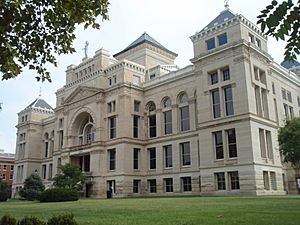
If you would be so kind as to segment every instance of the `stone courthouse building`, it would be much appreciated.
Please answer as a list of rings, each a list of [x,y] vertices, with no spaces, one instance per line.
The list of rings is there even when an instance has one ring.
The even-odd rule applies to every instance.
[[[233,13],[227,8],[200,31],[190,37],[193,44],[194,54],[190,65],[180,69],[174,63],[177,54],[166,48],[148,34],[144,33],[125,49],[111,56],[107,50],[99,49],[93,57],[85,57],[79,65],[71,65],[66,68],[66,84],[56,92],[57,102],[53,109],[40,97],[18,114],[16,161],[13,185],[14,196],[18,196],[18,189],[23,186],[24,179],[34,172],[39,174],[47,187],[51,186],[51,179],[57,172],[57,167],[68,162],[78,165],[87,177],[83,193],[88,197],[106,197],[107,190],[111,189],[114,197],[171,195],[244,194],[259,195],[280,194],[296,192],[295,174],[292,169],[286,170],[279,152],[277,138],[278,128],[284,125],[284,121],[300,114],[300,67],[298,63],[291,64],[284,62],[282,66],[276,63],[268,53],[267,38],[258,27],[241,15]]]

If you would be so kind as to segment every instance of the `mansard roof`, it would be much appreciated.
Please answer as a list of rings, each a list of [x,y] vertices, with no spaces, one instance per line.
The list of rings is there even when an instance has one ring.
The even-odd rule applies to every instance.
[[[293,69],[292,68],[300,66],[300,63],[297,61],[292,61],[284,60],[280,65],[289,70],[289,69]]]
[[[169,50],[162,45],[149,35],[145,32],[144,32],[140,37],[130,44],[130,45],[120,52],[113,55],[113,57],[117,57],[119,55],[144,43],[147,43],[156,47],[164,51],[168,52],[168,53],[177,57],[179,55]]]
[[[24,109],[25,110],[35,108],[37,108],[49,110],[53,110],[53,108],[44,100],[39,97],[40,98],[38,98]]]
[[[219,15],[206,26],[200,31],[200,32],[204,30],[209,29],[213,27],[217,24],[219,24],[225,21],[225,20],[229,20],[235,17],[236,15],[228,8],[226,8],[226,9],[222,11]]]

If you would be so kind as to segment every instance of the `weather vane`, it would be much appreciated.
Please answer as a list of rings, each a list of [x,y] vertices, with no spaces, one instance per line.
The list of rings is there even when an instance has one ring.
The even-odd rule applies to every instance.
[[[88,53],[88,47],[89,43],[87,40],[85,43],[85,47],[83,49],[85,54],[85,58],[89,57],[88,56],[87,51]]]
[[[225,8],[229,8],[229,3],[228,5],[229,0],[224,0],[225,6]]]

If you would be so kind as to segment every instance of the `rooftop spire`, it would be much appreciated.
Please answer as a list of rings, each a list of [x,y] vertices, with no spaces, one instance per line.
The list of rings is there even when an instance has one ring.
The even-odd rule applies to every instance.
[[[224,0],[225,5],[224,5],[226,10],[227,9],[229,8],[229,3],[228,5],[229,0]]]

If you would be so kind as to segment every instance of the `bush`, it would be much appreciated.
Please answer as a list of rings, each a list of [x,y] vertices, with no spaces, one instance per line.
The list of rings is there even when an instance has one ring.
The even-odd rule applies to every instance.
[[[74,215],[70,214],[66,214],[64,215],[60,215],[51,217],[48,221],[47,225],[78,225],[78,224],[74,218]]]
[[[8,197],[8,192],[6,183],[3,182],[1,178],[0,181],[0,202],[3,201],[7,201],[7,200],[9,196]]]
[[[40,195],[44,190],[45,188],[40,177],[36,174],[32,174],[25,180],[24,185],[24,186],[20,191],[20,195],[27,200],[38,200],[40,196]]]
[[[74,189],[58,188],[51,188],[53,189],[48,189],[43,192],[40,197],[40,202],[54,202],[71,201],[76,201],[79,199],[79,195],[78,191]]]
[[[26,217],[24,218],[18,222],[18,225],[46,225],[46,223],[40,220],[36,217]]]
[[[0,223],[0,225],[16,225],[17,223],[16,224],[16,219],[13,217],[9,215],[5,215],[1,218]]]

